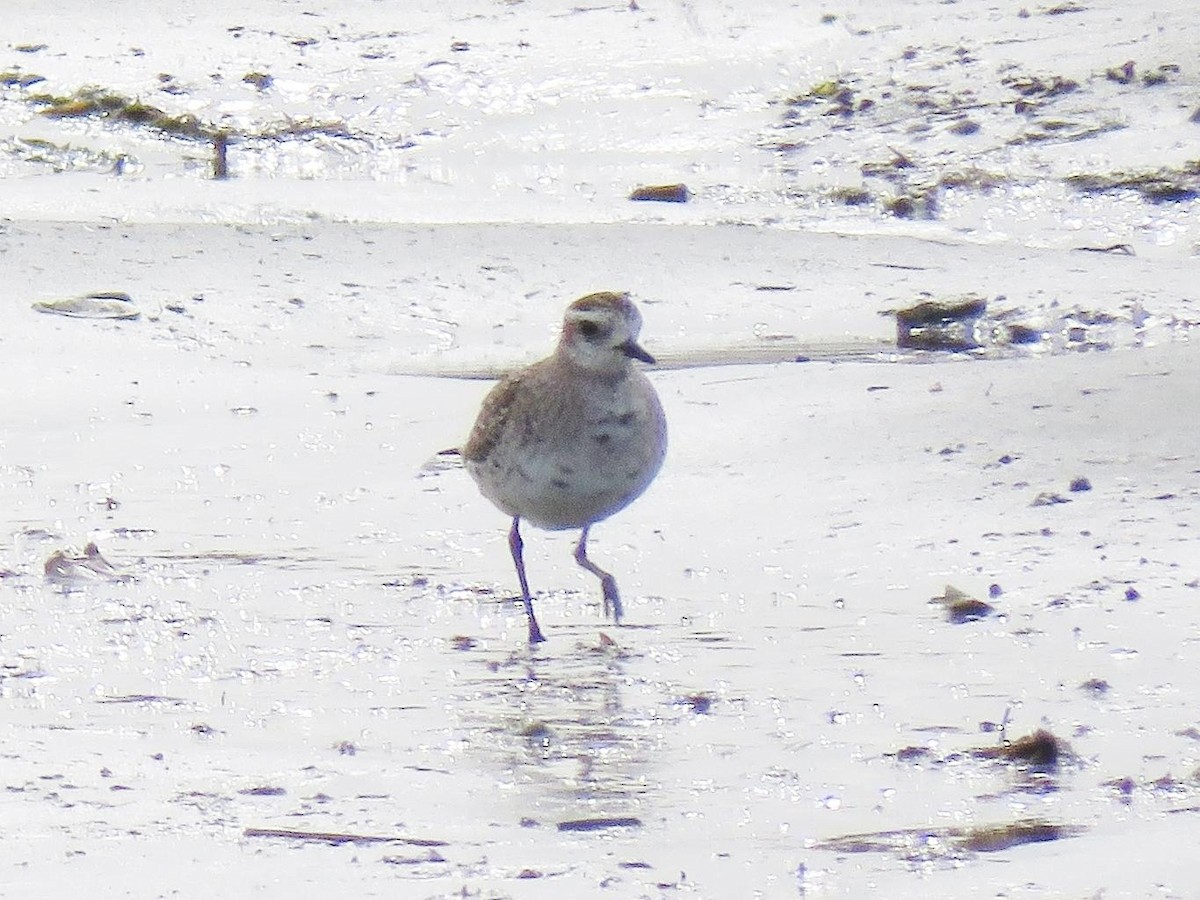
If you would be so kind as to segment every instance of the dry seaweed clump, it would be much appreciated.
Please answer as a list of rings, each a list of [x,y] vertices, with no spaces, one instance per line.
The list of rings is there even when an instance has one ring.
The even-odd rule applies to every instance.
[[[856,99],[855,89],[842,79],[831,79],[814,85],[806,91],[788,98],[786,102],[790,107],[799,107],[820,105],[825,107],[824,115],[848,116],[857,111],[867,111],[875,105],[871,99]]]
[[[168,136],[212,143],[212,175],[216,180],[229,177],[228,155],[232,145],[240,141],[263,140],[281,140],[322,136],[345,140],[358,139],[342,121],[289,120],[282,125],[253,132],[236,132],[201,120],[192,114],[171,115],[159,108],[106,89],[90,86],[66,96],[43,94],[28,95],[28,102],[40,107],[40,114],[46,117],[60,119],[93,118],[108,122],[153,130]],[[270,76],[251,72],[245,80],[262,91],[271,86]],[[113,170],[120,172],[124,160],[119,160]],[[170,75],[161,75],[160,79],[171,81]]]
[[[31,73],[23,72],[19,67],[9,70],[0,72],[0,86],[5,87],[11,87],[26,88],[39,83],[45,80],[43,76]]]
[[[871,202],[872,198],[870,191],[863,187],[853,186],[841,186],[830,190],[830,198],[836,202],[848,206],[858,206],[865,205]]]
[[[1169,63],[1141,73],[1141,82],[1144,87],[1153,87],[1165,84],[1174,76],[1179,74],[1181,70],[1180,65]],[[1132,59],[1119,66],[1109,67],[1104,74],[1108,80],[1124,85],[1133,84],[1137,79],[1137,67]]]
[[[37,95],[30,98],[31,102],[43,107],[41,115],[52,118],[80,118],[97,117],[112,121],[153,128],[168,134],[192,139],[210,139],[213,132],[190,114],[173,116],[156,107],[102,88],[86,87],[69,96]]]
[[[915,828],[846,835],[818,842],[814,845],[816,849],[845,853],[863,853],[876,852],[891,853],[909,861],[925,861],[939,859],[954,859],[970,853],[998,852],[1027,844],[1048,842],[1075,836],[1083,832],[1082,826],[1057,823],[1041,819],[1023,819],[1011,823],[971,827]]]
[[[1010,76],[1002,79],[1002,84],[1017,92],[1021,97],[1028,98],[1045,99],[1073,92],[1079,89],[1079,83],[1071,79],[1056,75],[1044,78],[1037,76]]]
[[[1077,174],[1065,178],[1067,184],[1084,193],[1093,194],[1128,190],[1133,191],[1149,202],[1157,203],[1180,202],[1194,200],[1200,197],[1200,160],[1194,160],[1178,169],[1162,169],[1154,172],[1101,174]]]

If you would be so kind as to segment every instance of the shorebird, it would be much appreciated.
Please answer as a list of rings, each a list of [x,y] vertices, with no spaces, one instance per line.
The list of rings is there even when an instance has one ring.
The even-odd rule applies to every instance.
[[[657,394],[648,379],[632,362],[655,363],[637,341],[643,319],[626,293],[600,292],[580,298],[567,307],[557,348],[551,356],[503,378],[487,395],[461,456],[483,495],[512,519],[509,544],[528,621],[530,645],[546,640],[536,620],[524,565],[520,521],[548,530],[582,529],[574,554],[576,563],[600,579],[605,611],[619,624],[623,610],[615,578],[587,558],[589,528],[624,508],[644,492],[658,472],[666,451],[666,422]]]

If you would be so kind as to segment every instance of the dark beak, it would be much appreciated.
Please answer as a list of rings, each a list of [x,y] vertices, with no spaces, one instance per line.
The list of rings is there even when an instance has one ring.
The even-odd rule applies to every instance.
[[[653,356],[645,350],[633,340],[629,340],[620,346],[620,350],[629,358],[636,359],[652,365],[656,362]]]

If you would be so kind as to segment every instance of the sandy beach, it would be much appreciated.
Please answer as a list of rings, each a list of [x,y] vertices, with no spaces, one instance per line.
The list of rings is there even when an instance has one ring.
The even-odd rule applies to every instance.
[[[453,13],[436,4],[224,3],[162,15],[153,4],[26,4],[0,28],[0,312],[5,398],[0,405],[0,816],[11,832],[0,876],[3,897],[163,897],[339,895],[409,897],[1189,897],[1200,786],[1197,364],[1200,142],[1194,17],[1187,3],[1005,6],[987,2],[815,5],[610,4],[478,3]],[[442,450],[462,442],[492,377],[549,352],[566,303],[591,290],[629,290],[640,304],[672,442],[662,474],[638,503],[593,530],[591,554],[620,577],[627,624],[606,623],[595,586],[571,561],[573,534],[528,532],[526,558],[547,643],[530,650],[500,515]],[[972,348],[930,351],[897,346],[897,310],[965,298],[987,301],[980,316],[946,326]],[[630,202],[635,186],[686,183],[687,203]],[[217,134],[228,137],[227,178],[212,178]]]

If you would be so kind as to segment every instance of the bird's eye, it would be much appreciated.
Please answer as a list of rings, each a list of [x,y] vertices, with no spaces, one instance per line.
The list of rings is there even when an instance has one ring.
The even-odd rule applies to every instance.
[[[594,321],[584,320],[578,323],[578,331],[586,338],[594,338],[600,333],[601,329],[600,325]]]

